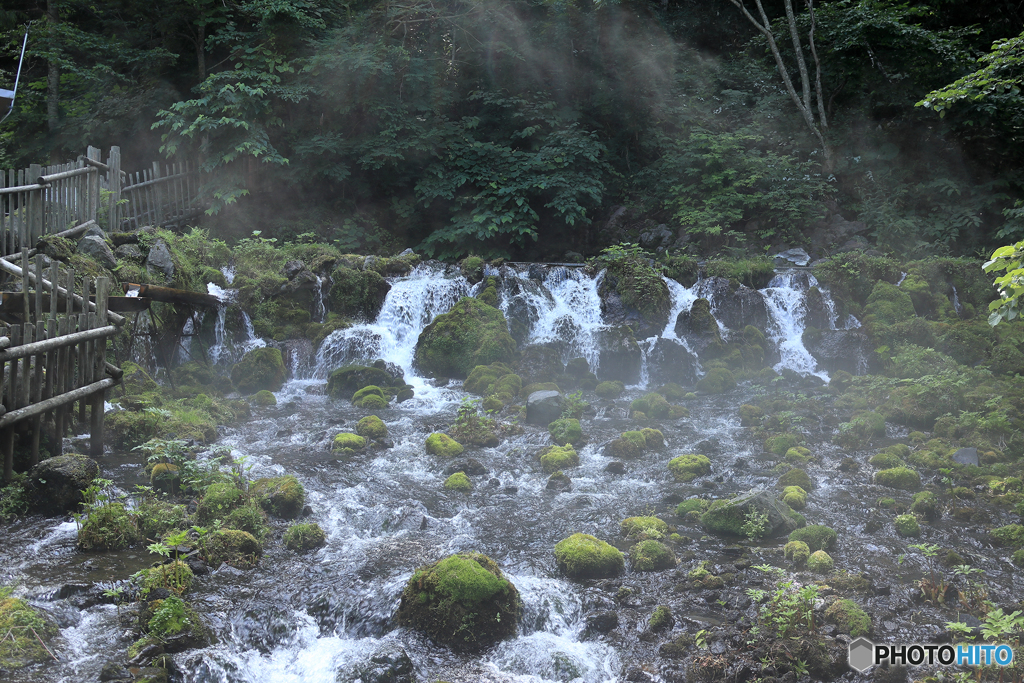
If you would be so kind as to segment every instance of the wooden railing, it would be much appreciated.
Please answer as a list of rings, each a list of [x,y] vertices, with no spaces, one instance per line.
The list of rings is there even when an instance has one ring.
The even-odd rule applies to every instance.
[[[189,220],[202,214],[203,210],[199,202],[199,173],[194,166],[188,162],[160,166],[159,162],[153,162],[151,169],[127,174],[126,182],[121,191],[128,201],[123,210],[122,229],[131,230],[145,225],[182,226]]]
[[[107,340],[116,333],[124,318],[108,311],[109,278],[82,279],[81,290],[76,292],[75,271],[67,271],[62,278],[56,261],[51,264],[48,278],[44,277],[41,257],[36,256],[34,272],[22,271],[24,322],[8,326],[0,340],[0,385],[3,394],[0,409],[0,449],[3,453],[5,481],[12,479],[15,436],[21,422],[32,420],[26,436],[31,439],[31,465],[38,461],[41,435],[45,426],[52,426],[53,442],[59,446],[75,415],[74,404],[78,402],[78,421],[83,424],[88,414],[90,425],[90,453],[101,454],[103,449],[104,392],[121,381],[122,371],[106,361]],[[43,289],[51,290],[44,299]]]

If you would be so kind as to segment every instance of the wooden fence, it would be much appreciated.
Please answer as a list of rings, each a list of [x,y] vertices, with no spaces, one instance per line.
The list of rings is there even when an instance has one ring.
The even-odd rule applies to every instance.
[[[150,169],[127,174],[125,183],[121,190],[122,196],[129,200],[123,210],[121,229],[130,230],[146,225],[182,226],[189,220],[202,214],[203,210],[199,202],[199,173],[193,164],[186,162],[161,165],[154,161]]]
[[[82,279],[81,290],[77,293],[73,269],[61,275],[57,262],[52,262],[47,279],[44,275],[41,256],[35,256],[33,272],[22,270],[24,322],[8,326],[0,340],[0,388],[2,395],[0,410],[0,446],[4,460],[4,479],[9,481],[13,475],[13,456],[15,435],[20,423],[30,419],[31,465],[38,461],[40,437],[44,428],[52,425],[53,443],[60,444],[75,415],[74,404],[78,403],[78,422],[85,422],[88,413],[90,424],[90,453],[101,455],[103,448],[104,391],[120,382],[122,371],[106,361],[107,340],[116,333],[124,318],[108,311],[109,278]],[[44,299],[43,288],[51,291]]]

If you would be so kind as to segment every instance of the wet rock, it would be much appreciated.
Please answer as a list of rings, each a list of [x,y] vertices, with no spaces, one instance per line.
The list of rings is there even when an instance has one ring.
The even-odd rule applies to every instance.
[[[862,374],[867,370],[868,360],[871,354],[872,346],[865,332],[859,329],[852,330],[809,330],[803,334],[804,345],[817,362],[820,368],[830,373],[842,371],[855,375]]]
[[[133,669],[133,680],[138,681],[144,681],[147,683],[167,683],[169,679],[169,674],[167,669],[156,667],[143,667],[141,668]],[[150,659],[161,653],[157,652]],[[132,663],[139,664],[134,659]],[[142,657],[141,652],[139,657]]]
[[[459,472],[463,472],[467,475],[474,476],[484,476],[488,474],[487,468],[479,461],[470,457],[469,459],[461,460],[454,463],[445,468],[444,473],[447,476]]]
[[[122,244],[115,249],[114,252],[115,257],[119,260],[126,260],[139,263],[143,262],[145,260],[145,256],[137,244]]]
[[[527,408],[526,423],[546,426],[561,417],[563,406],[563,398],[561,393],[557,391],[547,390],[532,392],[527,399]]]
[[[754,489],[729,500],[716,501],[708,511],[701,516],[701,525],[710,532],[734,535],[741,535],[741,529],[749,512],[755,510],[767,515],[765,537],[775,537],[785,535],[797,529],[799,524],[789,507],[777,499],[774,494],[763,490]]]
[[[965,465],[979,466],[980,462],[977,448],[971,447],[965,447],[957,450],[952,457],[953,461]]]
[[[762,331],[768,328],[769,314],[764,297],[759,291],[743,285],[733,288],[733,284],[723,277],[712,277],[702,283],[701,294],[714,303],[715,317],[730,330],[741,331],[748,325],[752,325]]]
[[[810,261],[810,256],[803,248],[792,248],[774,255],[774,259],[779,263],[786,265],[806,266]]]
[[[35,465],[29,473],[29,485],[34,493],[32,497],[34,509],[47,515],[59,515],[67,512],[76,511],[84,500],[82,491],[87,488],[99,472],[99,465],[93,460],[77,453],[52,457],[42,461]]]
[[[620,461],[612,461],[604,468],[606,472],[613,474],[625,474],[626,470],[625,464]]]
[[[619,380],[628,385],[636,384],[640,378],[642,358],[642,351],[633,336],[632,330],[627,325],[603,329],[598,336],[599,358],[598,377],[602,382]]]
[[[667,225],[663,224],[659,224],[640,233],[640,244],[643,248],[656,251],[659,249],[669,246],[675,239],[675,233],[668,229]]]
[[[546,489],[549,490],[561,492],[566,492],[572,490],[572,483],[570,477],[559,471],[552,474],[547,481]]]
[[[340,672],[336,680],[341,683],[415,683],[415,673],[413,664],[409,656],[404,649],[395,647],[380,650],[371,657],[368,665],[360,668],[354,675]]]
[[[300,260],[292,260],[285,263],[282,270],[285,277],[292,279],[306,268],[305,264]]]
[[[107,243],[99,236],[91,235],[85,237],[78,243],[77,252],[85,255],[93,259],[103,267],[111,270],[117,266],[117,260]]]
[[[606,634],[618,626],[619,622],[618,614],[615,610],[601,612],[587,617],[587,630],[595,633]]]
[[[487,485],[493,488],[500,488],[501,484],[501,483],[500,479],[496,478],[490,478]]]
[[[175,268],[170,250],[164,241],[158,239],[152,244],[145,262],[145,266],[148,273],[154,274],[158,272],[163,274],[168,281],[174,279]]]
[[[671,383],[682,385],[693,385],[696,381],[696,358],[680,343],[672,339],[658,338],[648,354],[648,370],[652,385]]]
[[[414,362],[422,371],[438,376],[465,378],[477,365],[488,365],[495,362],[510,363],[516,352],[516,343],[510,335],[508,324],[502,312],[475,299],[467,297],[455,304],[449,312],[439,315],[420,333],[415,349]]]
[[[98,680],[102,682],[111,681],[131,680],[132,676],[120,663],[112,661],[108,661],[102,668],[99,675]]]
[[[553,345],[545,344],[537,344],[523,347],[518,368],[524,386],[532,383],[552,381],[553,377],[563,373],[564,367],[561,361],[561,354]]]

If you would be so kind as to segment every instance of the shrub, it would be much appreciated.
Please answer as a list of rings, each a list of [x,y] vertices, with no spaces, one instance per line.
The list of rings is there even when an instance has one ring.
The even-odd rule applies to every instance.
[[[566,418],[562,418],[548,424],[548,430],[556,444],[562,445],[571,444],[579,444],[582,440],[582,430],[578,419]]]

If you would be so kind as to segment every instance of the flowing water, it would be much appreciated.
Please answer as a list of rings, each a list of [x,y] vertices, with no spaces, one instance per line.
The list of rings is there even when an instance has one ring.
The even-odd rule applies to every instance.
[[[618,523],[627,516],[655,512],[669,519],[675,502],[696,494],[725,495],[775,481],[761,448],[738,423],[737,406],[751,398],[750,389],[688,402],[691,418],[663,423],[667,448],[626,464],[625,474],[609,474],[602,445],[635,424],[627,418],[629,400],[643,392],[637,386],[616,402],[587,397],[598,406],[597,416],[583,422],[586,438],[569,492],[548,491],[535,452],[552,441],[545,429],[528,425],[496,447],[466,449],[488,469],[467,496],[443,491],[448,464],[423,452],[425,436],[450,425],[465,394],[459,382],[439,383],[416,375],[412,360],[418,332],[473,288],[461,275],[423,265],[407,277],[397,278],[376,320],[333,333],[323,343],[305,375],[291,378],[277,395],[278,406],[256,411],[251,422],[221,430],[220,444],[251,466],[250,478],[295,473],[306,487],[313,518],[327,533],[326,547],[305,555],[285,550],[279,539],[286,525],[279,522],[259,567],[245,573],[226,566],[199,580],[189,597],[208,621],[219,641],[207,649],[175,655],[176,680],[200,683],[329,683],[353,680],[355,670],[380,649],[404,649],[415,664],[420,681],[596,682],[622,680],[625,668],[656,659],[656,645],[639,637],[652,611],[698,559],[732,562],[724,543],[678,521],[680,533],[692,540],[679,571],[626,575],[616,580],[574,583],[558,575],[552,555],[553,545],[574,532],[590,533],[619,545]],[[113,604],[74,607],[52,597],[63,584],[118,581],[151,562],[144,549],[95,555],[75,552],[75,523],[30,517],[0,530],[0,580],[19,580],[19,592],[57,616],[63,629],[58,646],[60,660],[17,681],[92,681],[107,660],[119,660],[130,643]],[[518,636],[475,658],[454,654],[391,622],[403,585],[415,568],[458,551],[483,551],[497,561],[522,594],[524,613]],[[502,267],[501,309],[527,326],[527,343],[556,342],[566,358],[585,357],[598,372],[597,336],[602,326],[598,282],[578,269],[550,268],[541,273]],[[377,412],[389,428],[393,446],[340,460],[329,451],[335,433],[352,430],[363,412],[323,395],[324,377],[344,363],[378,358],[397,364],[415,388],[415,398]],[[854,570],[882,562],[891,566],[899,548],[894,540],[863,533],[866,508],[847,491],[854,482],[835,468],[845,453],[827,443],[832,429],[807,430],[822,460],[814,474],[822,484],[805,514],[870,541],[881,561],[850,545],[835,551],[837,564]],[[821,375],[801,342],[805,288],[784,273],[762,292],[771,316],[770,338],[780,345],[782,367]],[[716,465],[707,481],[678,485],[664,466],[671,457],[685,452],[706,452]],[[704,597],[682,624],[693,630],[738,619],[738,608],[724,592],[719,603]],[[126,489],[143,481],[137,457],[109,454],[100,461],[104,474]],[[673,315],[662,336],[684,344],[674,333],[674,316],[689,307],[702,290],[669,282]],[[608,608],[619,610],[620,628],[605,638],[587,632],[587,616]],[[233,344],[218,316],[216,359],[255,343],[254,334]],[[631,587],[633,597],[616,603],[618,588]]]

